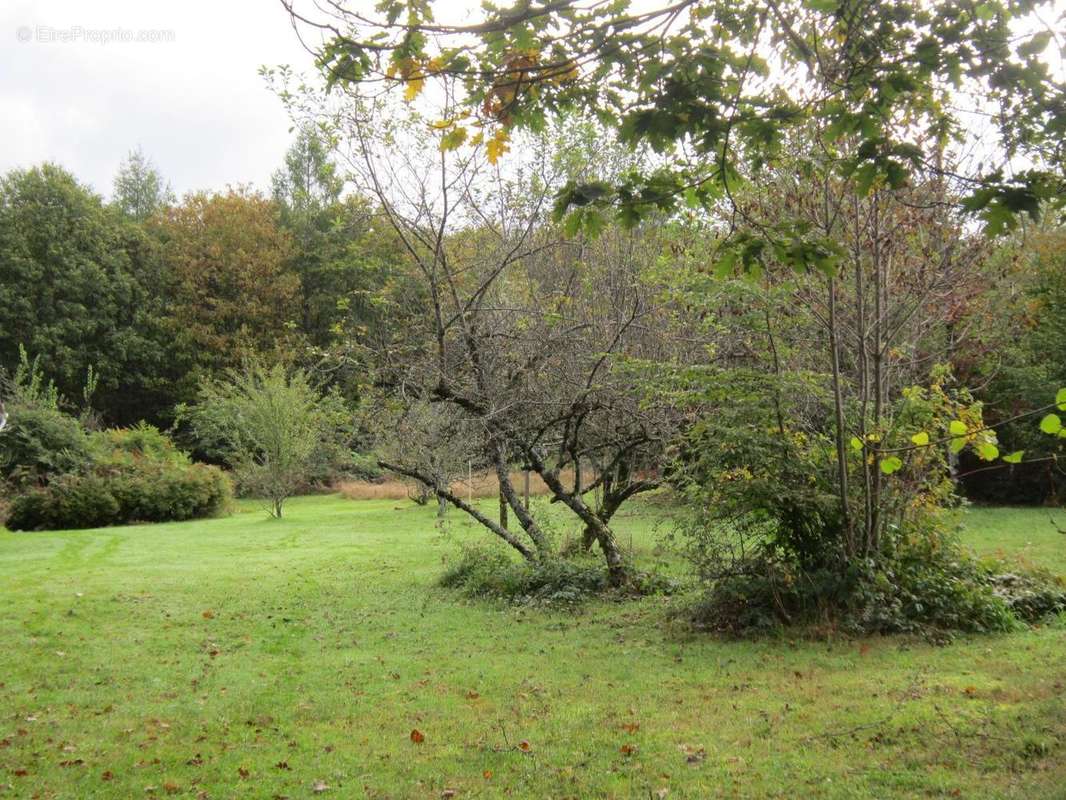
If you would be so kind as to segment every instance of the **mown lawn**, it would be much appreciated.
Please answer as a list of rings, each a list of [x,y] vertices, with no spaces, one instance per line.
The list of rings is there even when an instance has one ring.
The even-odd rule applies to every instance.
[[[327,497],[295,500],[284,521],[269,521],[255,505],[215,521],[61,533],[0,534],[0,797],[54,798],[233,797],[789,798],[1066,797],[1066,624],[1007,636],[965,638],[943,648],[912,639],[732,642],[687,634],[664,623],[667,598],[596,605],[576,614],[461,602],[433,585],[457,540],[474,534],[455,517],[448,537],[435,530],[431,511],[395,501],[352,501]],[[1016,554],[1066,575],[1066,538],[1053,529],[1046,511],[994,509],[966,512],[967,537],[979,550]],[[652,558],[654,518],[637,514],[620,521],[620,530],[646,560]]]

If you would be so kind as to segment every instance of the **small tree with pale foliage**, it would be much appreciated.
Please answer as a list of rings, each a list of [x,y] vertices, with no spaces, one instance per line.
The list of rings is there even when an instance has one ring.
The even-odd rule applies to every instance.
[[[324,458],[330,458],[345,445],[346,432],[351,430],[349,415],[341,398],[334,392],[323,394],[303,369],[290,371],[280,364],[269,368],[254,362],[241,370],[230,370],[220,378],[206,380],[201,383],[197,403],[179,409],[179,419],[188,423],[203,446],[221,455],[233,469],[239,485],[244,492],[269,500],[271,516],[281,518],[284,501],[308,483],[315,467]]]

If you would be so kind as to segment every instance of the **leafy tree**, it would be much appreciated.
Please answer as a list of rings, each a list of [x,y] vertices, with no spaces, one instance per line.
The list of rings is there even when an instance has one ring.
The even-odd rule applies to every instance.
[[[328,142],[324,141],[324,135],[308,124],[298,128],[296,139],[286,153],[283,167],[274,173],[272,180],[272,193],[275,200],[283,209],[283,216],[290,225],[303,218],[303,224],[313,224],[314,218],[340,201],[343,184],[331,155]]]
[[[19,359],[20,344],[39,358],[41,371],[53,378],[60,393],[69,398],[79,397],[90,366],[99,380],[94,400],[98,411],[120,422],[154,417],[166,402],[166,389],[156,378],[159,365],[166,362],[166,337],[161,325],[159,302],[160,280],[153,267],[152,243],[137,226],[119,217],[97,196],[59,166],[48,164],[26,170],[15,170],[0,178],[0,365],[12,370]]]
[[[318,463],[336,458],[338,451],[346,450],[351,428],[350,416],[340,397],[334,393],[324,395],[315,387],[307,373],[299,369],[290,371],[280,364],[269,367],[253,363],[245,368],[228,370],[223,376],[202,381],[196,403],[179,409],[179,422],[187,422],[205,450],[218,452],[234,470],[239,485],[246,493],[269,499],[273,517],[281,518],[284,501],[309,484]]]
[[[300,329],[314,347],[328,349],[339,341],[345,329],[367,324],[374,313],[369,306],[369,298],[383,283],[399,259],[401,250],[390,228],[370,202],[355,194],[342,199],[343,180],[332,155],[327,135],[316,127],[305,124],[299,128],[296,139],[286,155],[284,166],[273,175],[272,193],[280,211],[281,226],[291,234],[293,243],[287,264],[300,280]]]
[[[112,202],[121,212],[131,219],[142,222],[161,209],[174,203],[176,199],[170,186],[140,148],[130,152],[115,176],[113,186]]]
[[[686,204],[707,209],[731,200],[736,188],[755,171],[773,163],[788,135],[816,120],[827,144],[849,139],[854,144],[839,170],[869,188],[878,178],[897,189],[917,170],[928,168],[927,143],[964,140],[979,113],[995,120],[982,139],[996,154],[966,171],[962,206],[995,233],[1015,225],[1016,214],[1039,215],[1041,201],[1063,205],[1064,87],[1041,58],[1055,35],[1035,10],[1049,4],[1023,0],[927,3],[916,0],[771,0],[682,2],[638,7],[629,2],[487,5],[481,19],[471,24],[446,24],[435,19],[433,3],[384,0],[371,14],[332,3],[327,21],[289,10],[297,27],[309,23],[332,33],[318,54],[327,85],[364,96],[392,86],[414,101],[430,81],[443,80],[453,84],[449,112],[437,125],[447,132],[446,146],[479,145],[494,162],[507,149],[510,132],[517,127],[542,128],[546,116],[577,107],[595,114],[627,142],[648,144],[664,157],[615,180],[573,181],[560,193],[557,212],[572,208],[573,225],[595,225],[610,208],[626,223]],[[812,267],[807,248],[787,246],[812,235],[790,219],[760,219],[757,241],[785,251],[792,266]]]
[[[174,393],[179,399],[190,400],[198,379],[238,366],[247,358],[289,359],[302,342],[299,333],[299,280],[287,267],[292,248],[290,235],[279,227],[276,204],[266,198],[243,188],[219,194],[198,193],[187,196],[181,204],[169,208],[153,220],[152,229],[159,243],[159,256],[166,279],[168,300],[165,323],[174,343],[174,367],[180,382]]]
[[[1066,364],[1056,356],[1066,338],[1066,232],[1060,226],[1034,227],[1004,242],[988,268],[982,300],[960,318],[960,324],[975,331],[970,344],[955,354],[958,372],[965,374],[972,385],[982,387],[975,393],[984,404],[986,420],[995,425],[1003,452],[1023,452],[1023,458],[1015,463],[986,464],[965,456],[960,465],[960,476],[967,495],[976,500],[1012,503],[1060,502],[1064,491],[1064,471],[1060,459],[1062,439],[1049,437],[1035,422],[1041,407],[1066,384]]]

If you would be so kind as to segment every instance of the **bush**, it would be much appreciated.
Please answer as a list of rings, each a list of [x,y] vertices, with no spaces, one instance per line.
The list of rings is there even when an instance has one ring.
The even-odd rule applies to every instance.
[[[47,487],[32,490],[14,499],[6,524],[10,530],[46,530],[66,528],[82,528],[101,527],[115,524],[121,521],[120,505],[111,492],[107,480],[96,475],[64,475],[53,480]]]
[[[26,487],[46,483],[55,476],[80,470],[91,461],[88,435],[75,418],[47,405],[18,405],[10,408],[9,424],[0,435],[0,478],[17,487]]]
[[[1014,615],[1025,622],[1036,622],[1056,614],[1066,612],[1066,587],[1061,579],[1047,571],[1028,570],[1024,572],[1017,571],[994,574],[991,579],[994,593],[1004,600]]]
[[[517,604],[558,605],[578,605],[609,590],[607,576],[601,564],[592,557],[568,558],[554,558],[532,563],[514,560],[502,547],[463,546],[458,559],[448,567],[439,582],[442,587],[458,589],[464,596],[471,598],[494,598]],[[662,575],[637,574],[627,589],[632,593],[640,595],[669,594],[677,587]]]
[[[94,464],[98,466],[127,466],[146,461],[165,464],[182,465],[189,465],[191,462],[188,456],[177,448],[169,438],[155,427],[142,422],[131,428],[110,429],[90,434],[90,447]]]
[[[154,427],[142,424],[133,428],[108,430],[85,436],[87,457],[91,454],[92,464],[76,472],[56,477],[46,486],[35,489],[15,498],[8,513],[7,526],[14,530],[74,529],[140,522],[176,521],[214,516],[224,511],[232,496],[229,480],[219,468],[193,463]]]
[[[112,468],[87,473],[61,476],[45,487],[33,490],[14,498],[6,524],[10,530],[44,530],[88,528],[137,522],[175,521],[216,516],[226,509],[232,496],[229,480],[219,468],[201,464],[177,465],[146,463],[120,469]]]
[[[858,565],[847,575],[834,570],[803,571],[794,563],[773,558],[765,549],[737,567],[734,573],[712,582],[703,600],[685,612],[697,628],[737,635],[767,633],[787,625],[826,626],[852,635],[906,633],[918,633],[941,640],[955,631],[978,633],[1014,630],[1021,622],[1033,622],[1066,609],[1066,592],[1059,580],[1045,573],[1000,573],[1001,565],[978,562],[949,536],[909,543],[890,559]]]

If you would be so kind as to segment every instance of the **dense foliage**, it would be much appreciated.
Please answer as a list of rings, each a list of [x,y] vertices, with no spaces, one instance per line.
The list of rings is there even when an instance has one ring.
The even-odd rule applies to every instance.
[[[612,589],[603,570],[594,559],[585,555],[567,557],[555,556],[532,563],[516,560],[502,546],[481,546],[461,547],[458,557],[449,563],[439,582],[441,586],[456,589],[469,598],[501,600],[518,605],[578,605]],[[632,595],[670,594],[678,588],[675,582],[659,574],[637,573],[624,589],[624,593]]]
[[[55,476],[46,486],[27,490],[13,499],[6,524],[10,530],[43,530],[85,528],[142,522],[177,521],[215,516],[226,510],[232,494],[229,479],[217,467],[193,463],[156,429],[144,425],[129,429],[113,429],[88,435],[91,460],[78,470]]]
[[[335,390],[324,394],[303,370],[289,371],[281,365],[270,367],[252,362],[245,367],[201,383],[196,403],[178,408],[179,422],[187,423],[200,448],[219,456],[232,468],[242,493],[270,500],[272,516],[281,517],[284,501],[302,489],[307,490],[320,475],[336,478],[338,472],[351,463],[352,421],[344,401]]]
[[[54,380],[61,394],[79,398],[88,368],[95,369],[99,383],[94,401],[101,411],[120,421],[153,414],[158,408],[157,368],[166,361],[165,335],[159,321],[160,302],[151,241],[142,229],[103,204],[101,199],[62,168],[46,164],[27,170],[15,170],[0,179],[0,365],[14,370],[21,345],[40,359],[41,369]]]

